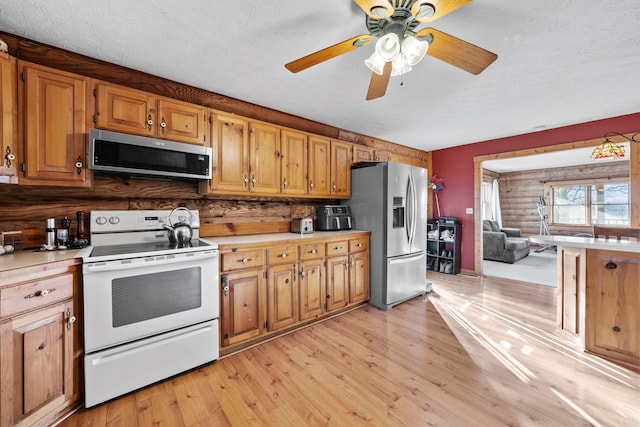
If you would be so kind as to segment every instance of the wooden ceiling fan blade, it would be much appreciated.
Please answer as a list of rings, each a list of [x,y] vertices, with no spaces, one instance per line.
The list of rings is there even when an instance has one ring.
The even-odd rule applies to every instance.
[[[427,54],[448,63],[472,74],[476,75],[480,73],[498,58],[496,54],[450,35],[431,28],[426,28],[416,33],[416,38],[427,37],[430,33],[434,39],[430,43]]]
[[[369,16],[374,19],[379,19],[388,17],[392,15],[394,11],[394,7],[392,6],[388,0],[354,0],[355,3]]]
[[[390,61],[385,63],[382,74],[378,74],[372,71],[372,76],[370,82],[369,88],[367,93],[366,100],[370,100],[384,96],[386,92],[392,69],[392,62]]]
[[[362,34],[318,51],[310,54],[286,64],[285,67],[291,72],[296,73],[325,61],[353,50],[359,47],[364,46],[370,43],[372,39],[371,34]]]
[[[412,5],[411,12],[414,18],[420,22],[431,22],[469,3],[472,0],[418,0]]]

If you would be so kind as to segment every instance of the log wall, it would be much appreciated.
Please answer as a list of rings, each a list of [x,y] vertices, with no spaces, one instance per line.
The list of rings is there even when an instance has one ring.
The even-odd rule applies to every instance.
[[[535,207],[539,197],[544,196],[548,204],[550,200],[550,195],[543,192],[545,183],[564,181],[571,181],[587,179],[600,179],[624,177],[629,177],[630,171],[629,162],[611,162],[598,165],[578,166],[562,168],[544,169],[499,174],[500,198],[502,217],[502,222],[504,227],[520,228],[524,236],[538,235],[540,231],[540,217]],[[590,226],[584,227],[565,227],[550,225],[551,235],[570,235],[582,232],[590,233],[592,230]],[[550,215],[550,207],[547,205],[547,215]]]

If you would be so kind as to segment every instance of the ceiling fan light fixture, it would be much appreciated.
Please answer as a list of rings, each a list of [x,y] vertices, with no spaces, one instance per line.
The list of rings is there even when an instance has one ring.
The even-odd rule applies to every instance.
[[[392,62],[392,67],[391,76],[396,76],[406,74],[412,70],[412,66],[408,62],[404,54],[399,54]]]
[[[406,60],[410,66],[413,66],[420,62],[425,55],[427,51],[429,46],[428,42],[419,40],[412,36],[408,36],[402,41],[401,51]]]
[[[379,75],[382,75],[384,67],[386,61],[383,59],[374,51],[374,52],[369,58],[365,60],[365,65],[373,72]]]
[[[389,61],[393,61],[399,54],[401,49],[400,42],[398,35],[394,33],[388,33],[383,36],[377,41],[375,49],[375,53],[385,62]]]

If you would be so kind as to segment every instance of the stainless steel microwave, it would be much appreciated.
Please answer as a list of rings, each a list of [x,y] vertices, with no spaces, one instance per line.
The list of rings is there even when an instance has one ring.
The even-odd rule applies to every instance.
[[[91,129],[89,135],[89,168],[96,174],[110,174],[130,176],[139,176],[162,179],[184,179],[195,180],[211,178],[212,163],[212,148],[203,146],[176,142],[97,129]]]

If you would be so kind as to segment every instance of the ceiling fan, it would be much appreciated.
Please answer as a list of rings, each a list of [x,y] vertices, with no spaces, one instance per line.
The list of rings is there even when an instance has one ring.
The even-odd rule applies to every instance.
[[[469,3],[472,0],[353,0],[366,14],[366,24],[369,34],[361,34],[288,63],[284,66],[292,72],[296,73],[332,58],[369,44],[374,36],[378,38],[374,53],[364,63],[373,71],[366,99],[371,100],[384,95],[391,76],[405,74],[427,54],[473,74],[478,74],[497,59],[497,55],[479,47],[450,35],[429,27],[417,30],[418,26],[423,23],[431,22]]]

